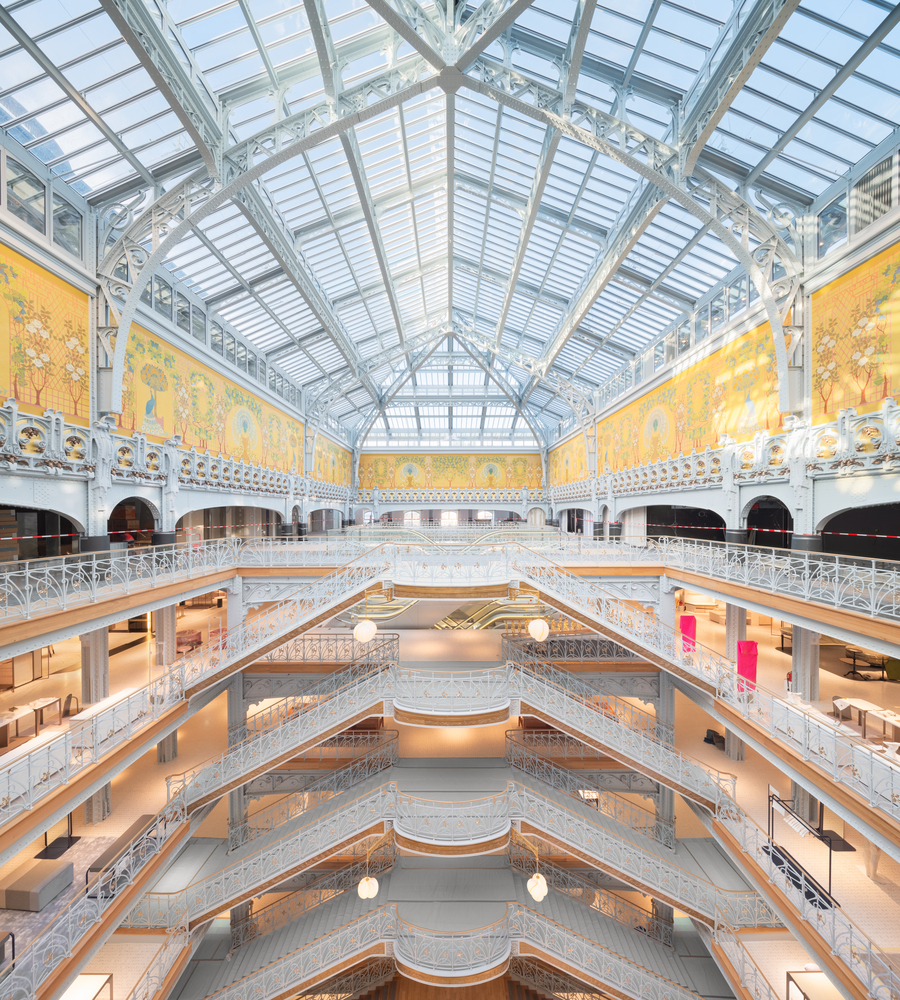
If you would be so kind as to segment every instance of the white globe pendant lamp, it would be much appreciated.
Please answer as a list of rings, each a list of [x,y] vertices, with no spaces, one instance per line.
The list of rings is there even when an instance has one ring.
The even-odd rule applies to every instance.
[[[364,619],[357,624],[353,631],[354,640],[362,644],[367,643],[373,639],[377,631],[377,627],[376,623],[368,618],[367,607],[367,592],[365,596],[364,615]]]
[[[354,638],[357,642],[365,644],[373,639],[377,631],[377,626],[375,622],[369,619],[364,619],[357,624],[353,631]]]
[[[361,899],[372,899],[377,895],[379,887],[378,880],[373,877],[366,875],[360,882],[358,886],[358,894]]]
[[[548,623],[543,618],[537,618],[529,622],[528,627],[528,631],[530,635],[535,641],[540,642],[545,641],[549,634],[550,629]]]
[[[529,893],[536,902],[541,902],[546,896],[548,892],[548,887],[545,877],[538,872],[537,871],[527,883],[527,889]]]

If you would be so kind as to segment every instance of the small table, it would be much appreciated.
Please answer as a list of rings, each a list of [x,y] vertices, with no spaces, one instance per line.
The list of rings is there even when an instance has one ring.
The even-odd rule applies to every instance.
[[[847,699],[849,707],[856,710],[858,714],[858,722],[862,729],[862,738],[866,739],[866,727],[867,717],[869,712],[881,712],[882,710],[880,706],[861,699]]]
[[[886,735],[886,727],[889,723],[892,728],[892,741],[900,742],[900,715],[892,710],[879,710],[881,711],[867,713],[867,718],[873,718],[882,721],[882,736]]]
[[[789,971],[786,975],[786,988],[787,1000],[798,1000],[797,993],[798,991],[802,1000],[839,1000],[843,995],[831,982],[824,972]],[[791,992],[791,985],[796,986],[796,991]]]
[[[7,747],[9,743],[9,727],[15,724],[15,735],[18,736],[18,721],[33,715],[36,736],[40,731],[40,726],[44,721],[44,711],[55,703],[58,711],[58,723],[61,723],[62,702],[60,697],[47,697],[0,712],[0,748]]]

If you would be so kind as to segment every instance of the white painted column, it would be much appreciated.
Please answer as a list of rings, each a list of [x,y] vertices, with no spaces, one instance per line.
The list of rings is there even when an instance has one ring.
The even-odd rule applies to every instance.
[[[153,622],[156,644],[156,665],[166,668],[176,660],[177,605],[171,605],[153,612]],[[157,759],[159,763],[168,763],[178,756],[177,735],[176,729],[157,744]]]
[[[819,633],[794,625],[792,629],[792,685],[793,691],[800,693],[804,700],[811,702],[819,701]]]
[[[242,578],[236,576],[226,585],[226,625],[229,630],[241,624],[244,619],[243,584]]]
[[[107,628],[99,628],[81,636],[81,658],[82,692],[81,707],[84,708],[109,697],[109,633]],[[86,824],[100,823],[111,814],[111,786],[109,782],[84,802],[84,819]]]
[[[657,718],[662,724],[674,725],[674,700],[675,688],[671,676],[664,671],[659,674],[659,698],[657,704]],[[674,803],[674,791],[660,783],[659,790],[659,795],[656,802],[657,816],[662,819],[674,822],[675,818]]]
[[[819,700],[819,633],[800,627],[795,624],[792,629],[792,689],[801,695],[803,700],[813,703]],[[819,804],[817,799],[807,791],[792,781],[791,792],[795,811],[807,821],[815,825],[818,821]]]
[[[726,602],[726,642],[725,657],[735,663],[737,659],[738,642],[746,640],[746,619],[747,613],[745,608]]]
[[[747,613],[745,608],[726,602],[726,657],[734,663],[737,658],[738,642],[746,640],[746,621]],[[744,743],[737,734],[726,727],[725,734],[725,754],[729,759],[740,761],[745,760],[745,747]]]

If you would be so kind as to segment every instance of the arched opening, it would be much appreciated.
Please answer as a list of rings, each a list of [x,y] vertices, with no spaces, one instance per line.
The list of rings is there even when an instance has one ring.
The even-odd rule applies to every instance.
[[[341,529],[341,512],[332,508],[324,508],[311,511],[308,518],[309,534],[321,534],[331,530]]]
[[[543,527],[546,522],[546,516],[544,510],[539,507],[534,507],[529,510],[527,514],[527,523],[533,527]]]
[[[421,516],[419,511],[406,511],[403,515],[403,521],[404,527],[413,528],[420,528]]]
[[[647,507],[647,536],[652,537],[677,537],[716,541],[725,541],[725,522],[723,518],[709,509],[677,505],[655,505]]]
[[[118,548],[150,545],[153,533],[157,526],[154,513],[146,502],[139,498],[129,498],[118,503],[109,516],[107,526],[111,547]]]
[[[748,544],[768,547],[791,548],[791,540],[793,533],[793,518],[787,507],[779,500],[766,496],[754,501],[747,513]]]
[[[441,512],[441,528],[454,528],[458,526],[459,517],[457,510],[445,510]]]
[[[232,537],[248,538],[274,536],[281,533],[282,517],[280,513],[270,509],[240,506],[212,507],[189,512],[179,519],[176,526],[176,540],[195,544],[205,540],[214,540]],[[299,508],[294,508],[299,524]]]
[[[827,521],[822,528],[822,545],[825,552],[852,555],[875,559],[900,560],[900,537],[900,503],[866,507],[859,507],[836,514]]]
[[[4,562],[67,555],[78,551],[78,527],[67,517],[54,511],[19,507],[0,507],[0,562]]]
[[[564,517],[563,523],[567,532],[571,533],[593,535],[593,513],[588,510],[580,508],[573,508],[566,511],[561,514],[561,521]]]
[[[597,519],[594,523],[594,533],[595,537],[606,539],[608,540],[609,536],[609,523],[611,519],[611,513],[609,507],[605,505],[601,505]]]

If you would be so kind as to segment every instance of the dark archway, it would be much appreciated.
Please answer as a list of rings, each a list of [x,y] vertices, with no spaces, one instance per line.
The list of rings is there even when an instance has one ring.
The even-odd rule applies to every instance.
[[[900,507],[900,503],[857,508],[840,513],[829,519],[822,529],[823,551],[883,560],[900,560]]]
[[[787,507],[780,501],[771,497],[761,497],[754,501],[747,514],[748,544],[768,547],[791,548],[791,541],[793,533],[793,517]]]
[[[692,538],[709,541],[724,541],[725,521],[716,513],[708,509],[675,505],[656,505],[647,507],[647,537],[671,537]]]
[[[65,516],[55,511],[18,507],[1,507],[0,512],[0,562],[4,562],[67,555],[78,551],[78,528]]]
[[[129,498],[118,503],[108,518],[107,528],[111,544],[127,543],[131,547],[135,545],[150,545],[153,533],[157,527],[154,514],[150,507],[140,498]]]

